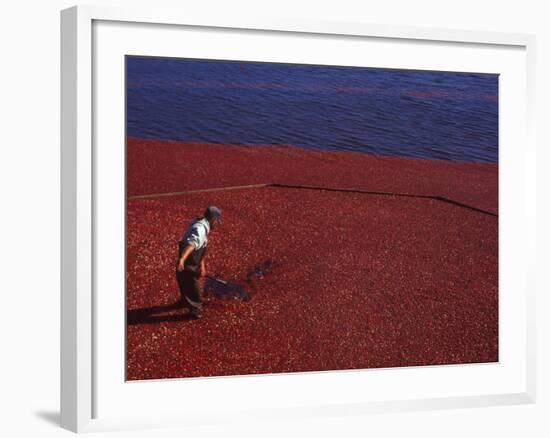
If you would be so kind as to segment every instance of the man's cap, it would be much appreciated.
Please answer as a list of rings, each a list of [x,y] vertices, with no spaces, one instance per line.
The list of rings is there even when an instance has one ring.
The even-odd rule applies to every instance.
[[[219,221],[221,221],[221,209],[216,206],[212,205],[207,207],[205,214],[206,215]]]

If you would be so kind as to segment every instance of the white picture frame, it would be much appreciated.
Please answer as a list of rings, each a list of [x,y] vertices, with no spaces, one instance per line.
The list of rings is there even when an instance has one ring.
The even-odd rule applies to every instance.
[[[184,10],[170,11],[158,9],[136,10],[96,6],[75,6],[61,12],[61,427],[77,432],[225,422],[241,418],[271,419],[305,417],[313,415],[359,415],[371,412],[395,412],[409,410],[533,403],[535,399],[535,345],[534,272],[535,193],[534,91],[535,39],[533,35],[378,25],[362,23],[319,22],[296,18],[252,17],[228,18],[211,15],[189,15]],[[155,413],[149,405],[148,416],[121,414],[98,415],[102,408],[97,395],[102,376],[97,375],[103,363],[98,363],[98,325],[106,322],[98,315],[97,286],[105,282],[97,273],[97,208],[98,202],[97,179],[104,163],[93,151],[98,135],[94,125],[99,119],[95,86],[101,73],[94,63],[104,46],[94,28],[99,22],[151,26],[158,30],[181,26],[206,33],[226,29],[240,30],[241,38],[252,40],[264,31],[276,36],[348,36],[360,41],[364,39],[421,45],[429,43],[463,45],[466,49],[478,47],[514,52],[522,64],[515,66],[527,83],[514,98],[520,99],[523,118],[513,121],[521,127],[514,135],[516,159],[509,159],[505,164],[511,172],[517,171],[517,190],[513,190],[501,179],[500,203],[516,211],[508,216],[504,208],[505,227],[504,235],[510,234],[518,223],[528,224],[522,231],[524,238],[510,246],[523,260],[514,277],[519,304],[509,311],[520,320],[517,345],[521,347],[513,387],[492,390],[482,393],[468,392],[418,398],[414,394],[372,399],[351,396],[340,378],[361,379],[361,372],[314,373],[315,377],[296,374],[274,382],[273,377],[194,379],[188,384],[219,395],[224,391],[235,390],[248,394],[251,384],[268,392],[275,386],[298,385],[301,380],[310,380],[309,385],[318,385],[321,380],[330,388],[343,387],[341,393],[334,389],[334,403],[329,391],[315,403],[305,398],[297,405],[289,404],[283,396],[264,406],[261,401],[226,415],[221,410],[200,408],[191,419],[176,407],[168,413],[160,405]],[[394,381],[406,384],[412,375],[386,370]],[[415,371],[427,378],[439,372],[437,367],[424,367]],[[475,375],[481,368],[470,367],[467,372]],[[138,384],[129,383],[134,397]],[[164,382],[166,389],[177,382]]]

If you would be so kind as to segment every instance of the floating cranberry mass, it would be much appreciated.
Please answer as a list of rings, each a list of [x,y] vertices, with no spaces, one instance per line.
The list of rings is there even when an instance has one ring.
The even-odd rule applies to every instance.
[[[467,363],[498,361],[498,215],[498,166],[489,164],[381,157],[352,152],[318,152],[287,146],[247,147],[130,139],[128,150],[127,257],[127,377],[132,380]],[[231,284],[243,285],[251,300],[225,299],[214,293],[206,294],[203,319],[191,320],[177,303],[179,296],[174,271],[179,239],[189,221],[211,203],[222,207],[224,222],[210,233],[207,273]],[[494,213],[488,214],[430,198],[368,195],[364,193],[279,187],[263,187],[233,190],[217,190],[134,200],[132,196],[269,183],[282,183],[441,196]],[[201,166],[190,167],[190,162],[202,162]]]

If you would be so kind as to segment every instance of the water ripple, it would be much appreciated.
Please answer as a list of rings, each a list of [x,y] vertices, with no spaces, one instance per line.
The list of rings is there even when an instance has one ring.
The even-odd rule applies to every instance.
[[[443,159],[498,162],[498,76],[464,73],[429,72],[359,68],[209,61],[132,57],[127,61],[127,118],[128,136],[239,144],[268,144],[281,143],[316,149],[361,151],[369,153]]]

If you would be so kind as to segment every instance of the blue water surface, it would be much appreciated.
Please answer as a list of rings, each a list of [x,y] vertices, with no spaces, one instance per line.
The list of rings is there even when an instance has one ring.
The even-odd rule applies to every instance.
[[[356,67],[321,66],[143,57],[127,57],[127,134],[132,137],[249,145],[290,144],[304,148],[359,151],[377,154],[423,158],[493,162],[498,162],[498,75],[380,69]]]

